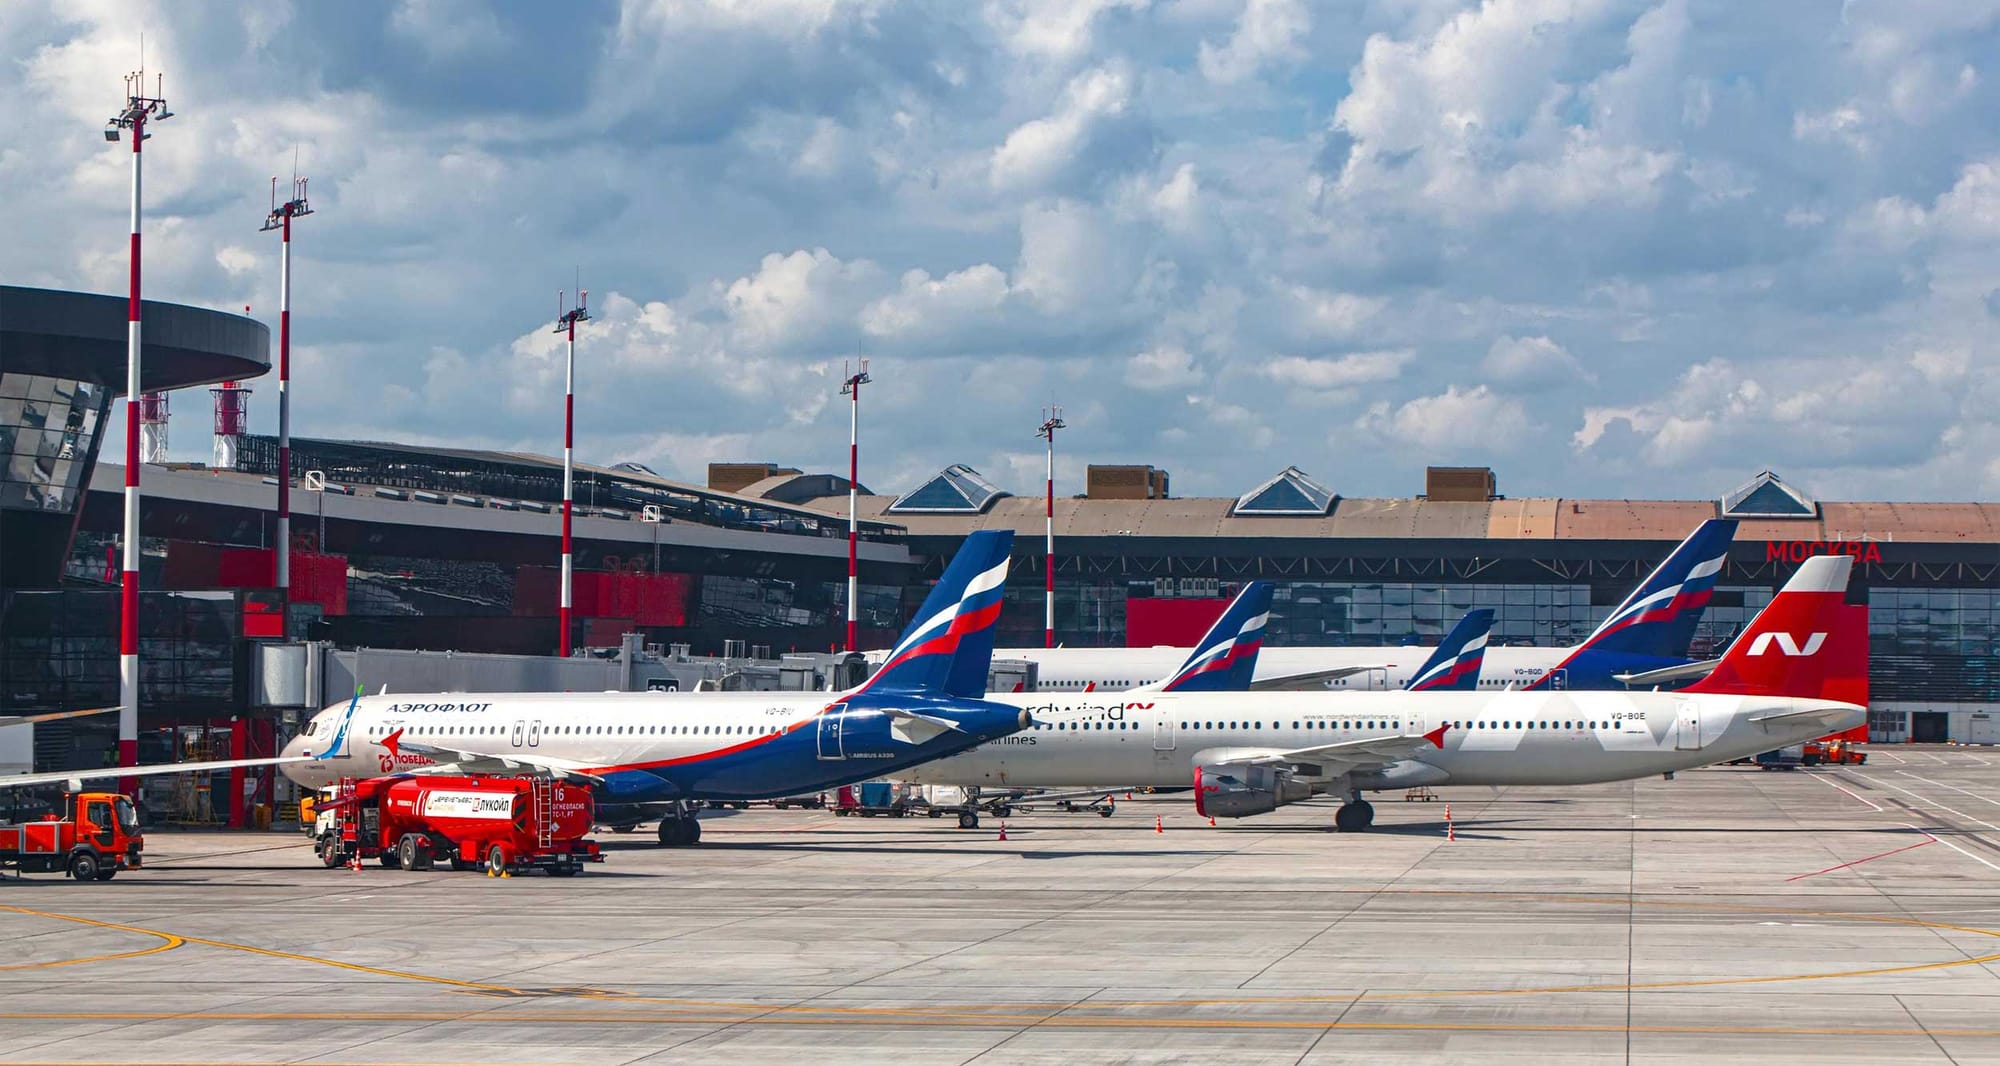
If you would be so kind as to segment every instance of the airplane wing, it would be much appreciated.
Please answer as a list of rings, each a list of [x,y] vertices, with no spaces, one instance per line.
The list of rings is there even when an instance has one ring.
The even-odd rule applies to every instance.
[[[1265,678],[1252,681],[1251,691],[1303,691],[1321,688],[1327,682],[1374,670],[1393,669],[1396,664],[1388,663],[1377,663],[1306,672]]]
[[[196,773],[243,768],[275,766],[290,763],[312,761],[311,756],[292,756],[248,759],[177,763],[5,775],[0,775],[0,789],[60,784],[74,791],[80,789],[82,781],[132,777],[141,777],[175,773]]]
[[[1425,751],[1441,749],[1447,725],[1426,734],[1366,738],[1304,748],[1235,756],[1222,760],[1214,765],[1305,765],[1318,768],[1317,776],[1331,776],[1328,767],[1334,767],[1340,772],[1364,768],[1386,766],[1415,756]]]
[[[602,784],[602,777],[593,772],[596,768],[588,764],[536,754],[514,752],[490,753],[411,741],[393,736],[383,738],[384,745],[394,752],[407,751],[433,759],[438,765],[417,768],[403,772],[421,774],[456,773],[503,775],[540,772],[554,777],[577,780],[593,785]]]
[[[17,725],[42,723],[110,713],[119,710],[117,706],[103,707],[17,716],[0,716],[0,728]]]

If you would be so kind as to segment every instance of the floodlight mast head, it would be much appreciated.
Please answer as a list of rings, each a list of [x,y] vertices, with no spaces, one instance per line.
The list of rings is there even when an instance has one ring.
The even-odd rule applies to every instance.
[[[282,229],[286,220],[312,214],[307,194],[308,178],[295,175],[292,180],[291,198],[282,203],[276,201],[278,177],[272,176],[272,205],[260,232]]]
[[[143,82],[145,73],[144,69],[126,74],[127,103],[121,111],[108,120],[104,132],[105,140],[115,142],[120,140],[120,130],[132,130],[141,141],[151,135],[144,132],[144,127],[148,122],[161,121],[174,116],[167,108],[163,93],[163,75],[157,73],[154,95],[146,96]]]
[[[1037,436],[1052,443],[1055,431],[1066,428],[1066,424],[1062,418],[1062,410],[1060,406],[1051,406],[1044,408],[1045,420],[1037,432]]]
[[[868,370],[869,360],[865,358],[860,358],[858,371],[848,374],[849,366],[844,361],[843,368],[844,380],[839,394],[843,395],[854,395],[860,386],[872,382]]]
[[[587,290],[579,290],[577,304],[573,308],[567,306],[566,291],[558,290],[558,314],[553,332],[560,334],[573,332],[573,328],[576,323],[591,320],[587,308]]]
[[[1052,405],[1044,409],[1044,421],[1036,434],[1047,441],[1045,536],[1045,647],[1055,648],[1055,598],[1054,575],[1055,562],[1053,513],[1054,495],[1053,485],[1055,440],[1056,431],[1065,428],[1060,406]]]

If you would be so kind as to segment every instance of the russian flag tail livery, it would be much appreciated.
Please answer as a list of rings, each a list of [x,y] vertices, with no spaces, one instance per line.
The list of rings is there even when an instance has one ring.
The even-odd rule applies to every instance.
[[[1850,703],[1865,684],[1868,665],[1868,638],[1864,612],[1844,604],[1853,557],[1836,555],[1809,558],[1728,648],[1711,674],[1684,690],[1688,692],[1837,700]]]
[[[1711,519],[1703,522],[1597,627],[1580,648],[1626,655],[1671,659],[1686,659],[1696,626],[1708,604],[1738,527],[1735,520]]]
[[[985,694],[994,642],[995,627],[1001,608],[1013,537],[1012,530],[984,530],[969,535],[881,667],[853,695],[865,692],[982,698]]]
[[[1246,585],[1209,630],[1174,674],[1150,688],[1160,691],[1248,691],[1270,613],[1274,588],[1269,581],[1252,581]]]
[[[1455,625],[1431,656],[1406,684],[1407,691],[1476,691],[1495,611],[1488,608],[1478,608],[1467,612]]]

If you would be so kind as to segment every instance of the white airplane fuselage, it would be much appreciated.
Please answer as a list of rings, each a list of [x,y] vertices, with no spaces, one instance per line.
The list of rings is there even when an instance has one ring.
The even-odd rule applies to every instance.
[[[521,760],[524,773],[538,760],[586,769],[606,783],[599,801],[645,802],[688,797],[745,799],[778,796],[879,776],[955,749],[976,735],[995,736],[1020,728],[1019,713],[1007,708],[964,711],[965,702],[899,699],[899,706],[954,714],[969,732],[917,735],[858,698],[850,709],[836,693],[743,692],[739,693],[463,693],[361,697],[354,706],[343,756],[285,765],[283,772],[300,785],[318,789],[343,779],[452,768],[410,748],[447,748]],[[324,750],[349,705],[325,707],[286,748],[288,757]]]
[[[1424,743],[1417,754],[1375,771],[1353,774],[1353,788],[1388,788],[1420,785],[1569,785],[1632,779],[1740,758],[1859,725],[1866,719],[1863,708],[1824,700],[1646,692],[1514,692],[1446,693],[1146,693],[993,695],[990,699],[1029,709],[1036,722],[1030,729],[915,768],[901,777],[915,783],[988,787],[1189,787],[1198,766],[1372,738],[1417,737],[1447,725],[1441,749]],[[1829,712],[1806,719],[1751,719],[1817,708]],[[1348,774],[1328,772],[1316,778],[1333,781]]]
[[[1039,692],[1117,691],[1150,684],[1171,675],[1183,664],[1189,649],[1168,647],[1117,648],[996,649],[994,659],[1035,662]],[[1318,682],[1314,687],[1337,692],[1400,691],[1433,651],[1435,646],[1402,647],[1265,647],[1260,650],[1253,678],[1257,683],[1333,670],[1356,670],[1351,675]],[[1572,649],[1558,648],[1487,646],[1478,686],[1483,692],[1526,687],[1561,665]]]

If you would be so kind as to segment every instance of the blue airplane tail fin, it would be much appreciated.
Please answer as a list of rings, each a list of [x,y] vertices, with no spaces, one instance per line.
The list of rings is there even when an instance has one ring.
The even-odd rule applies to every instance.
[[[1476,689],[1495,613],[1491,608],[1477,608],[1467,612],[1453,627],[1430,657],[1404,687],[1410,691],[1470,691]]]
[[[1269,581],[1252,581],[1246,585],[1194,648],[1181,666],[1169,677],[1151,687],[1160,691],[1248,691],[1270,613],[1274,589]]]
[[[1013,538],[1012,530],[986,530],[970,533],[880,668],[855,692],[981,698],[985,693]]]
[[[1735,520],[1711,519],[1703,522],[1599,625],[1579,648],[1628,655],[1670,659],[1687,657],[1694,631],[1711,597],[1738,526]]]

